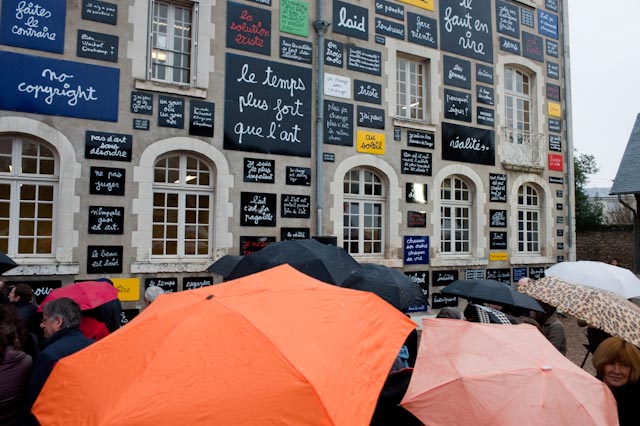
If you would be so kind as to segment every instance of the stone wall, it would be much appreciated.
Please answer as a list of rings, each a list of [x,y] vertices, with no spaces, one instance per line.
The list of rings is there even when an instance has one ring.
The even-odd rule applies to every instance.
[[[617,258],[622,266],[633,270],[633,227],[630,223],[629,225],[607,225],[591,230],[576,231],[576,252],[577,260],[590,260],[606,262],[610,262],[612,258]]]

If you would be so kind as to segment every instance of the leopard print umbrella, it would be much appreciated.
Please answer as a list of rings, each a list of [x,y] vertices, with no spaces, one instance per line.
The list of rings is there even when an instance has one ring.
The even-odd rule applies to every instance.
[[[610,334],[620,337],[636,346],[640,346],[640,307],[634,304],[615,293],[600,289],[567,282],[557,277],[545,277],[535,281],[528,278],[521,279],[518,283],[517,290],[534,298],[555,307],[562,312],[583,320],[596,327]]]

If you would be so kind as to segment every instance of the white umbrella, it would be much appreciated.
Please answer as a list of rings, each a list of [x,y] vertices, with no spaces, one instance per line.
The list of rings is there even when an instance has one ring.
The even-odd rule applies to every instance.
[[[552,266],[545,271],[545,276],[554,276],[570,282],[596,288],[607,290],[618,294],[627,299],[636,297],[640,297],[640,280],[630,270],[601,262],[591,261],[577,261],[575,262],[562,262]]]

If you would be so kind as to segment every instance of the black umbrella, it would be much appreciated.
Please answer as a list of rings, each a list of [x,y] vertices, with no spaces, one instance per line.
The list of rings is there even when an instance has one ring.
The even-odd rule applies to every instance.
[[[343,249],[336,246],[323,244],[310,238],[305,240],[288,240],[269,244],[261,250],[246,256],[230,271],[225,280],[231,280],[265,270],[286,263],[303,273],[324,282],[332,284],[341,284],[347,276],[361,268],[360,264],[356,261]]]
[[[211,272],[226,278],[228,275],[237,265],[244,257],[240,255],[224,255],[207,268],[207,272]]]
[[[18,266],[20,266],[16,263],[9,257],[4,253],[0,252],[0,274],[3,274],[8,271]]]
[[[428,305],[423,292],[418,283],[413,283],[410,278],[400,271],[383,265],[364,263],[361,269],[355,272],[345,279],[341,286],[343,287],[372,292],[403,312],[420,311],[426,310]]]
[[[460,297],[478,302],[484,302],[493,303],[499,305],[506,305],[543,312],[544,310],[536,300],[529,296],[522,298],[523,294],[519,292],[507,284],[495,280],[485,279],[477,279],[473,280],[457,280],[442,289],[441,293]]]

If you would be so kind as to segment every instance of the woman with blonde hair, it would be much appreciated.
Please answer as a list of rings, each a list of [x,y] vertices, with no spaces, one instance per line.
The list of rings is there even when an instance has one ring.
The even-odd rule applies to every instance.
[[[609,337],[602,342],[595,351],[592,361],[597,373],[596,377],[603,381],[611,390],[617,402],[620,426],[635,425],[639,424],[636,407],[640,397],[640,349],[618,337]]]

